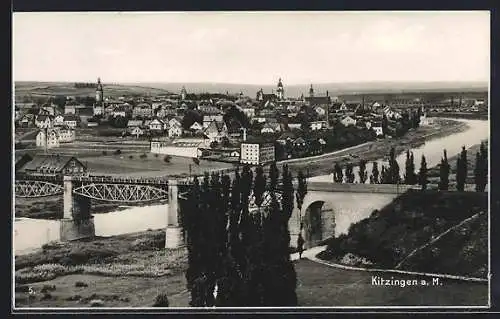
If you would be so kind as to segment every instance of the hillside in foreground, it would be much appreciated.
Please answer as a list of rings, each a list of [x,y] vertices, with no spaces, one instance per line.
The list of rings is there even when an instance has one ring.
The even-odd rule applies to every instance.
[[[465,192],[409,191],[379,211],[374,211],[370,217],[351,226],[348,234],[327,240],[328,248],[317,256],[321,259],[365,267],[392,269],[405,259],[399,269],[425,272],[429,271],[481,277],[485,278],[487,273],[487,224],[488,198],[487,193]],[[452,227],[458,225],[466,219],[481,212],[486,215],[449,233],[417,254],[412,254],[411,258],[406,258],[414,251],[425,245]]]

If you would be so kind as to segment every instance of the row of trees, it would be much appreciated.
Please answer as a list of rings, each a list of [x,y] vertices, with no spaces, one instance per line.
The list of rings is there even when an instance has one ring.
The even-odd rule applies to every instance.
[[[420,171],[416,172],[413,153],[408,150],[406,153],[405,174],[401,178],[399,164],[397,163],[394,148],[391,148],[389,156],[388,166],[382,165],[380,172],[377,163],[373,161],[372,172],[369,178],[366,169],[367,161],[363,160],[359,163],[358,179],[360,183],[365,183],[368,179],[371,184],[402,184],[413,185],[418,184],[422,186],[422,189],[426,189],[428,184],[428,169],[426,159],[424,155],[422,155],[420,166]],[[487,149],[485,143],[481,141],[480,150],[476,155],[474,174],[474,179],[476,187],[476,191],[480,192],[484,191],[488,181],[488,158]],[[464,191],[465,185],[467,180],[468,168],[467,151],[464,145],[456,163],[456,187],[458,191]],[[347,164],[344,170],[337,162],[333,169],[333,180],[337,183],[354,183],[355,177],[353,164]],[[440,179],[438,185],[439,190],[448,190],[449,186],[450,164],[449,166],[446,149],[444,150],[439,169],[439,173]]]
[[[245,306],[297,306],[296,285],[296,275],[293,264],[290,259],[288,222],[294,206],[294,190],[292,182],[293,177],[287,166],[283,167],[282,178],[275,164],[270,167],[269,178],[265,175],[262,167],[257,167],[254,175],[249,166],[244,166],[241,175],[237,169],[233,179],[226,175],[219,176],[216,172],[210,176],[207,172],[201,182],[196,178],[187,195],[187,200],[181,202],[181,222],[187,241],[189,265],[186,274],[187,286],[191,293],[191,306],[199,307],[216,306],[238,307]],[[297,202],[300,207],[306,191],[296,193]],[[281,198],[277,193],[279,187]]]

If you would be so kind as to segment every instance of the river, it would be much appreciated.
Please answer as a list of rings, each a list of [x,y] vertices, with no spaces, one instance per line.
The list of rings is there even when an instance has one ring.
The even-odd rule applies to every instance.
[[[94,215],[96,235],[101,236],[110,236],[166,227],[166,215],[167,205],[154,205],[145,207],[133,207],[118,211]],[[421,155],[425,155],[428,167],[436,166],[440,162],[445,147],[449,157],[459,153],[463,145],[467,147],[477,144],[482,140],[489,138],[489,121],[477,120],[458,120],[468,124],[469,128],[463,132],[431,140],[419,147],[411,150],[414,154],[416,170],[419,170]],[[60,238],[58,221],[23,218],[16,218],[14,224],[14,254],[21,254],[28,253],[51,241],[56,241]],[[310,181],[332,181],[334,176],[330,175],[311,177]],[[397,158],[402,174],[404,173],[406,154],[402,153]],[[367,166],[367,173],[371,173],[372,165],[370,162]],[[388,164],[383,160],[379,160],[379,171],[382,164]],[[354,171],[357,179],[358,168],[354,167]]]
[[[444,137],[433,139],[416,148],[410,149],[413,153],[416,171],[417,173],[419,169],[422,155],[425,156],[428,168],[433,167],[440,164],[444,149],[446,149],[448,157],[449,158],[457,154],[462,150],[462,146],[469,147],[473,145],[478,144],[483,140],[489,138],[489,125],[488,121],[482,120],[473,120],[453,119],[467,124],[469,128],[465,131]],[[405,170],[406,152],[398,155],[396,159],[400,168],[400,175],[404,176]],[[307,179],[311,181],[333,181],[333,174],[316,176]],[[377,161],[379,172],[381,171],[381,165],[386,165],[388,168],[388,163],[387,159],[381,159]],[[366,164],[366,171],[369,178],[373,165],[373,161]],[[359,182],[359,167],[352,168],[355,175],[355,182]],[[469,159],[475,160],[475,154],[469,154]],[[370,182],[367,179],[366,183]]]

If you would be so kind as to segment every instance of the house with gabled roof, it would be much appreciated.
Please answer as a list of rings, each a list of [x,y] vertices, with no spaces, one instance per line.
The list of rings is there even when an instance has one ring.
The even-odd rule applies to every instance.
[[[37,115],[35,119],[35,124],[38,128],[43,129],[47,128],[51,128],[53,125],[52,117],[49,115]]]
[[[163,132],[167,127],[166,123],[161,120],[157,118],[155,118],[149,122],[148,127],[149,125],[149,130],[153,132]]]
[[[52,155],[37,155],[29,162],[24,165],[19,171],[26,174],[33,175],[60,174],[69,175],[86,173],[87,167],[80,161],[76,157],[65,155]]]
[[[214,141],[219,142],[225,137],[228,137],[228,130],[226,124],[223,122],[212,121],[209,125],[205,128],[204,133],[210,140],[210,142]]]
[[[203,130],[203,126],[199,122],[195,122],[190,126],[190,130],[196,131]]]

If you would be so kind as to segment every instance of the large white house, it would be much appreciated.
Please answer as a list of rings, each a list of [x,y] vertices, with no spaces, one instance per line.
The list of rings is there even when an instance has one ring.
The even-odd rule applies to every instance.
[[[263,164],[274,161],[275,159],[275,148],[273,144],[255,143],[241,143],[240,162],[246,164],[256,165]]]
[[[58,147],[60,142],[59,141],[59,134],[58,130],[54,129],[43,129],[37,134],[36,139],[36,146],[40,148],[51,148]]]

